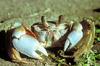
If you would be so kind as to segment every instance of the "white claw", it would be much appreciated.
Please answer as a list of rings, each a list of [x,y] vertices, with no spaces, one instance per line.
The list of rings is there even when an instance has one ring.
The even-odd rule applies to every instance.
[[[42,59],[34,50],[32,56],[32,57],[38,59]]]
[[[37,50],[44,54],[46,56],[48,56],[48,54],[46,50],[43,46],[40,45],[38,49]]]
[[[42,46],[41,45],[38,40],[34,37],[32,36],[34,35],[27,34],[27,33],[24,28],[23,26],[16,28],[12,35],[12,37],[14,37],[12,40],[13,45],[16,50],[27,56],[38,59],[42,59],[36,52],[37,50],[44,54],[44,55],[48,56],[48,54],[45,48]]]
[[[70,43],[68,39],[67,39],[64,46],[64,51],[66,51]]]
[[[64,48],[64,51],[66,51],[66,49],[69,50],[73,48],[75,46],[76,46],[77,43],[82,39],[83,35],[82,29],[83,29],[82,25],[79,23],[75,23],[73,24],[73,28],[72,32],[70,32],[66,40]],[[72,45],[69,45],[70,44]]]

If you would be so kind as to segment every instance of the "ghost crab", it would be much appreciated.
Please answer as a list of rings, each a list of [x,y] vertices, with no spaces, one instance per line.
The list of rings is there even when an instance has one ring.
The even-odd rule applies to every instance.
[[[28,30],[26,26],[24,26],[24,29],[28,31],[28,34],[32,34],[32,33],[33,30],[33,32],[36,36],[38,38],[34,38],[37,40],[35,41],[39,41],[39,43],[43,44],[44,47],[64,47],[64,45],[66,41],[68,36],[72,31],[73,27],[74,27],[72,22],[69,24],[65,22],[63,22],[63,17],[64,16],[60,15],[57,21],[46,21],[44,16],[42,16],[41,20],[42,21],[38,23],[34,23],[31,28],[32,28],[32,30],[32,31],[29,29]],[[72,46],[72,48],[66,51],[61,52],[60,55],[65,58],[72,58],[74,57],[76,61],[78,59],[80,55],[82,55],[89,47],[90,49],[90,44],[94,41],[92,41],[94,37],[94,24],[95,23],[91,22],[91,20],[86,19],[84,20],[79,24],[81,24],[83,28],[82,33],[83,31],[83,36],[81,40],[79,40],[79,42],[74,45],[76,46]],[[8,52],[12,60],[16,62],[17,59],[19,61],[17,62],[27,63],[27,62],[22,60],[22,57],[21,59],[19,52],[11,45],[13,44],[10,44],[8,49]],[[64,52],[67,53],[71,51],[73,53],[73,55],[72,53],[69,57],[69,55],[65,55]],[[10,37],[12,33],[7,32],[10,34]],[[67,50],[69,47],[71,46],[67,46]],[[86,47],[87,47],[85,51],[84,48]],[[10,43],[9,41],[12,41],[10,40],[7,41]],[[90,38],[93,37],[92,39]],[[34,35],[33,37],[35,37]],[[11,37],[10,39],[12,39]],[[85,42],[86,40],[86,44]]]

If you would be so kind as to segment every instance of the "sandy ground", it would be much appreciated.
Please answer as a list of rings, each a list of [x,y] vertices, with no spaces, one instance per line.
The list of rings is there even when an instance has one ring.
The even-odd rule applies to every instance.
[[[75,20],[75,21],[79,20],[84,17],[93,17],[97,18],[99,17],[100,19],[100,0],[82,0],[84,1],[80,0],[0,0],[0,31],[4,29],[7,29],[9,27],[9,23],[10,21],[13,22],[17,20],[20,20],[26,22],[29,26],[33,24],[33,22],[35,22],[40,21],[40,17],[43,15],[47,17],[48,20],[56,20],[58,16],[62,14],[63,15],[64,15],[66,19]],[[46,63],[42,64],[37,60],[31,59],[31,61],[34,61],[34,63],[28,64],[21,64],[13,63],[4,59],[2,56],[0,56],[1,57],[0,60],[0,66],[38,66],[39,63],[39,66],[55,66],[55,62],[54,65],[51,60],[47,60],[48,62],[52,62],[50,63],[44,62]],[[4,28],[1,24],[5,22],[7,22],[6,28],[5,26]],[[2,55],[2,51],[0,54],[0,55]],[[29,60],[30,62],[30,59],[28,59]]]
[[[92,16],[96,17],[100,16],[100,14],[92,11],[94,10],[92,9],[96,9],[100,8],[100,4],[99,6],[100,0],[83,0],[85,1],[77,0],[72,0],[74,1],[68,0],[62,0],[64,1],[60,0],[52,0],[54,1],[48,0],[19,0],[21,1],[15,0],[8,0],[10,1],[6,0],[0,0],[0,20],[10,19],[14,18],[25,17],[31,17],[36,16],[34,17],[38,16],[38,17],[42,15],[46,15],[46,18],[47,16],[50,20],[50,18],[55,19],[54,17],[59,17],[57,16],[62,14],[68,17],[65,18],[69,18],[73,19],[74,17],[74,19],[78,17],[76,16],[81,17],[85,17]]]

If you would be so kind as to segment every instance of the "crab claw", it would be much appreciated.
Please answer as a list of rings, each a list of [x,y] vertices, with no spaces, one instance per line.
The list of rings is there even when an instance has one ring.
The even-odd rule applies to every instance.
[[[34,33],[30,30],[24,26],[23,25],[18,27],[14,30],[14,31],[12,35],[13,38],[12,41],[14,48],[21,53],[27,56],[38,59],[42,59],[39,54],[36,53],[36,51],[38,51],[45,55],[46,56],[48,56],[48,54],[46,50],[38,41]]]
[[[46,56],[48,56],[48,54],[44,47],[40,46],[39,47],[37,50],[44,54]]]
[[[64,49],[64,51],[68,50],[67,51],[71,49],[82,39],[83,35],[82,29],[83,29],[82,25],[79,23],[74,23],[72,29],[72,30],[69,34],[65,42]]]

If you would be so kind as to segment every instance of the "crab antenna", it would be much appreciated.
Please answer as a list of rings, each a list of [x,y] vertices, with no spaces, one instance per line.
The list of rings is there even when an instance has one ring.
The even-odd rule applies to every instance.
[[[65,16],[61,15],[58,17],[58,22],[57,20],[56,25],[58,25],[63,21],[64,17]]]

